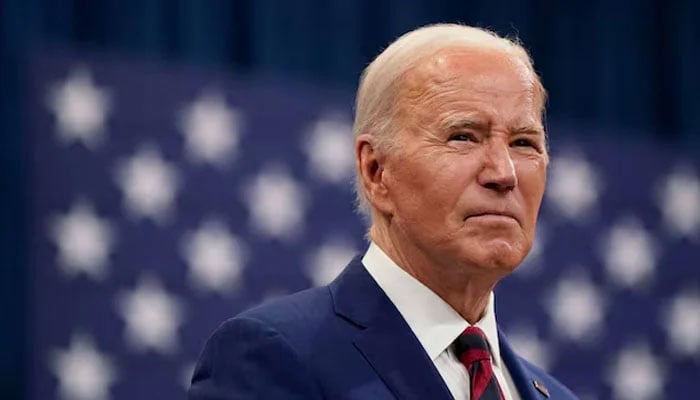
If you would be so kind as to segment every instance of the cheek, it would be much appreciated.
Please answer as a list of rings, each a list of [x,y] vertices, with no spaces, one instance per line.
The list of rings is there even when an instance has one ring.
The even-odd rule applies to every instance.
[[[546,167],[544,161],[536,160],[524,160],[517,163],[516,168],[518,172],[518,179],[520,188],[523,198],[523,204],[526,212],[533,224],[537,216],[544,192],[546,183]]]
[[[427,178],[429,185],[427,195],[433,198],[433,203],[432,207],[445,207],[452,210],[460,203],[464,201],[463,197],[469,192],[468,189],[476,180],[474,161],[475,157],[466,157],[462,155],[444,155],[443,157],[437,158],[430,161],[430,174]]]
[[[421,164],[420,160],[408,156],[397,158],[385,171],[385,181],[391,200],[394,205],[396,216],[401,219],[415,219],[416,210],[420,210],[426,199],[422,198],[430,191],[429,171],[425,171],[425,166]]]
[[[453,160],[443,155],[433,157],[425,153],[412,158],[406,158],[395,165],[392,182],[395,190],[393,190],[395,203],[410,214],[419,214],[423,216],[432,215],[441,220],[437,215],[447,213],[452,210],[459,202],[460,197],[469,179],[465,176],[466,166],[459,160]],[[416,215],[414,217],[421,218]]]

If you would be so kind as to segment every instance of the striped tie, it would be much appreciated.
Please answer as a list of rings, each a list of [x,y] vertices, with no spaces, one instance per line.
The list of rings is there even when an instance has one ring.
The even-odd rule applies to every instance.
[[[491,356],[484,332],[477,327],[471,326],[466,329],[455,341],[455,349],[457,357],[466,368],[470,378],[470,386],[471,400],[505,400],[492,369]]]

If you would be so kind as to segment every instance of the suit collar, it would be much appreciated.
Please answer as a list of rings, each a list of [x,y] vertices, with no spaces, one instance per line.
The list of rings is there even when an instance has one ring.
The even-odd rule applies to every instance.
[[[453,399],[448,389],[421,345],[392,303],[361,264],[361,255],[352,260],[342,273],[329,286],[336,314],[359,328],[354,340],[355,345],[398,399]],[[501,356],[513,380],[522,400],[543,400],[547,399],[535,388],[534,382],[540,379],[539,374],[522,361],[509,344],[499,328],[499,341]]]
[[[434,360],[453,343],[456,339],[470,324],[447,303],[431,289],[396,264],[379,246],[372,242],[362,259],[362,263],[368,272],[395,306],[423,346],[430,358]],[[485,333],[491,350],[494,366],[500,362],[500,350],[494,303],[494,295],[491,291],[486,308],[482,317],[475,325]]]
[[[360,328],[354,339],[355,345],[398,399],[452,399],[449,391],[432,362],[415,336],[398,311],[362,265],[360,257],[355,257],[339,277],[329,285],[335,310],[338,315]]]

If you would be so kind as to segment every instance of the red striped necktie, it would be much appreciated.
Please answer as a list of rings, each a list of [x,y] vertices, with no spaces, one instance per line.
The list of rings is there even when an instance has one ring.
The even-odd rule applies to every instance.
[[[497,381],[492,368],[491,355],[484,332],[480,329],[474,326],[469,326],[455,341],[455,351],[458,358],[467,370],[470,378],[470,386],[471,400],[504,400],[503,394]]]

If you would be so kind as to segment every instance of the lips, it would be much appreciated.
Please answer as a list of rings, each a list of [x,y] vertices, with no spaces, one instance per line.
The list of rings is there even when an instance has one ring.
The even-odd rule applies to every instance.
[[[469,214],[465,219],[466,220],[470,218],[483,217],[494,217],[494,219],[499,218],[503,218],[503,217],[512,219],[519,223],[519,219],[512,213],[507,211],[495,210],[480,210]]]

